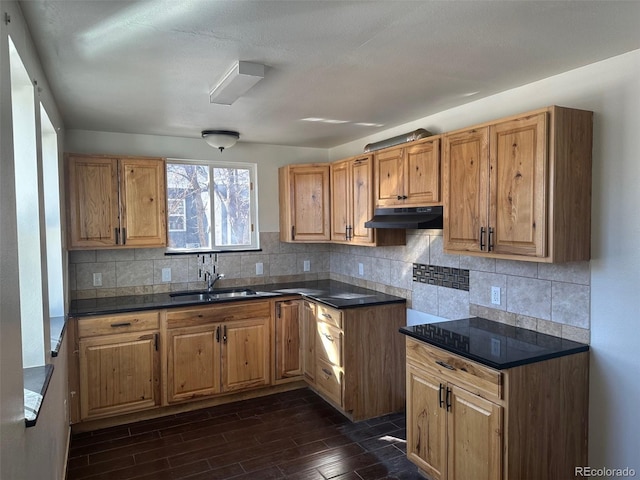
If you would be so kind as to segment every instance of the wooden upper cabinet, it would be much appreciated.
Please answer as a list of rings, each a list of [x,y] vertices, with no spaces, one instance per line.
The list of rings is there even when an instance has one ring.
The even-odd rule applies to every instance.
[[[160,158],[134,157],[119,157],[67,154],[66,158],[67,176],[67,187],[68,231],[69,249],[129,247],[166,247],[166,203],[165,162]]]
[[[420,140],[412,144],[399,147],[393,147],[375,152],[375,191],[376,205],[380,207],[403,206],[420,206],[440,204],[440,135]]]
[[[125,229],[123,236],[124,244],[133,247],[166,246],[166,187],[165,183],[166,169],[164,159],[141,159],[125,158],[120,160],[120,183],[122,218],[121,227]]]
[[[279,170],[280,220],[280,240],[286,242],[324,242],[330,240],[330,171],[329,164],[303,164],[283,166]]]
[[[342,242],[370,246],[393,245],[404,245],[406,241],[406,230],[390,229],[376,229],[366,228],[364,224],[374,215],[373,178],[373,156],[369,154],[337,161],[331,164],[331,240],[335,242]]]
[[[590,254],[592,112],[564,108],[556,106],[444,135],[443,151],[444,250],[449,253],[458,253],[543,262],[563,262],[589,260]]]

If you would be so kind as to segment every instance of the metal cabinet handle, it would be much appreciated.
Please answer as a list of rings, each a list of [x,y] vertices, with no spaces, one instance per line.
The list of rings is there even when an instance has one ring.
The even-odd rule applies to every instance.
[[[435,363],[441,366],[450,370],[456,370],[455,367],[452,366],[442,361],[437,360]]]
[[[330,314],[326,313],[322,313],[322,316],[326,318],[332,319],[332,316]]]
[[[216,329],[216,340],[219,344],[220,340],[220,329],[219,325]]]
[[[334,342],[334,337],[328,334],[324,333],[323,332],[323,336],[328,340],[331,342]]]
[[[488,240],[488,250],[489,252],[493,250],[494,249],[493,240],[494,228],[490,227],[489,229]]]
[[[328,376],[332,376],[332,372],[326,369],[327,368],[322,368],[322,371]]]
[[[131,326],[133,324],[130,322],[123,322],[119,323],[113,323],[110,325],[112,328],[125,327]]]
[[[447,388],[446,393],[446,410],[449,411],[451,410],[451,388]]]
[[[484,250],[485,245],[484,241],[485,229],[486,228],[482,227],[480,229],[480,249],[481,251]]]
[[[443,394],[444,386],[441,382],[439,385],[439,392],[438,396],[439,402],[439,406],[441,409],[444,405],[444,403]]]
[[[226,325],[224,325],[223,330],[223,343],[226,344],[227,342],[227,329]]]
[[[126,227],[123,227],[122,230],[122,245],[125,245],[126,243]]]

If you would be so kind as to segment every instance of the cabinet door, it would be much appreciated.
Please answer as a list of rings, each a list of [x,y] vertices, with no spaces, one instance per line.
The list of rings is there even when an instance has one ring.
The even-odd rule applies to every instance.
[[[447,412],[443,405],[446,385],[434,376],[408,364],[407,374],[407,455],[410,460],[417,465],[435,480],[440,480],[446,478],[447,469],[446,454],[446,428]],[[473,475],[467,478],[476,478]]]
[[[315,377],[316,355],[315,351],[316,325],[316,305],[306,300],[303,302],[301,319],[302,321],[302,337],[303,351],[302,355],[304,376],[307,381],[313,384]]]
[[[485,247],[488,240],[488,170],[489,166],[488,145],[488,128],[481,128],[444,136],[443,186],[444,218],[443,240],[445,250],[466,251],[481,251],[481,240]],[[481,236],[481,227],[484,232]]]
[[[450,396],[449,401],[451,405],[447,426],[448,444],[448,480],[462,480],[471,478],[479,480],[500,480],[502,476],[502,407],[458,387],[450,385]]]
[[[403,204],[402,196],[404,195],[403,186],[403,170],[404,148],[395,148],[374,153],[375,165],[375,179],[376,205],[380,207]]]
[[[434,140],[407,147],[406,156],[404,164],[404,194],[407,198],[404,199],[404,204],[422,206],[428,204],[440,202],[440,139]]]
[[[350,208],[351,202],[350,179],[350,161],[343,161],[331,164],[331,239],[337,241],[346,241],[348,238],[348,228],[351,224]]]
[[[222,390],[226,392],[267,385],[270,383],[270,377],[269,318],[258,319],[236,321],[225,323],[222,327]]]
[[[67,172],[67,195],[69,223],[69,248],[107,247],[115,245],[119,219],[118,179],[117,160],[113,158],[100,158],[78,155],[68,155],[66,160]]]
[[[350,239],[353,243],[366,244],[371,244],[374,239],[374,229],[365,228],[364,223],[372,217],[374,212],[372,184],[373,174],[372,156],[357,157],[350,165],[351,199]]]
[[[160,404],[160,395],[158,337],[158,332],[123,334],[84,338],[79,341],[80,399],[81,419],[124,413],[151,408]]]
[[[289,228],[291,232],[284,232],[290,241],[330,241],[330,201],[329,194],[330,190],[329,165],[317,165],[288,167],[287,182],[283,182],[282,188],[288,189],[289,217],[288,225],[283,228]]]
[[[293,377],[297,377],[302,375],[302,366],[301,317],[301,300],[289,300],[289,301],[276,302],[275,338],[276,336],[276,369],[275,376],[276,380]]]
[[[168,403],[176,402],[213,395],[219,393],[221,388],[220,365],[220,342],[221,328],[219,324],[208,324],[199,326],[167,329],[167,379]]]
[[[123,243],[129,246],[144,247],[159,247],[166,246],[166,213],[165,162],[161,159],[131,159],[125,158],[120,160],[120,190],[122,205],[122,213]]]
[[[490,128],[490,217],[489,226],[493,229],[489,249],[499,254],[512,254],[542,257],[546,255],[546,227],[547,189],[546,179],[547,171],[546,112],[536,115],[498,124]]]

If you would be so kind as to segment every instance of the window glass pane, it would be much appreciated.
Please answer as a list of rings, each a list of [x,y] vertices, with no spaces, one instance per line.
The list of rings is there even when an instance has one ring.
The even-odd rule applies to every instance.
[[[219,246],[251,246],[251,229],[250,174],[249,169],[233,168],[222,168],[214,167],[214,175],[215,243]]]
[[[211,216],[209,168],[205,165],[200,165],[184,163],[167,163],[167,188],[169,232],[169,247],[177,249],[212,249],[210,232]]]
[[[58,141],[57,134],[45,110],[40,104],[43,171],[44,201],[46,228],[46,241],[48,285],[49,313],[51,317],[64,316],[63,270],[62,249],[62,238],[60,222],[60,197],[59,182]]]

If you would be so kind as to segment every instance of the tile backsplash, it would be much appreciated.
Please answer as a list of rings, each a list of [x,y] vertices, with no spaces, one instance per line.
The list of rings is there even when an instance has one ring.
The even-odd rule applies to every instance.
[[[586,343],[590,340],[590,263],[548,264],[500,260],[443,253],[441,232],[430,230],[408,230],[406,246],[382,247],[375,248],[337,244],[292,244],[280,242],[278,232],[261,233],[261,251],[219,254],[217,270],[225,275],[217,286],[258,285],[267,283],[330,278],[406,298],[410,308],[442,317],[453,319],[475,315]],[[154,293],[200,288],[206,286],[198,274],[201,260],[196,255],[180,256],[166,256],[163,249],[129,249],[121,250],[70,251],[70,272],[71,299]],[[491,304],[491,286],[500,287],[500,304]],[[171,269],[171,281],[162,281],[162,270]],[[101,273],[102,286],[94,286],[94,273]],[[256,263],[262,263],[262,274],[256,274]],[[306,260],[310,270],[304,270]],[[416,265],[421,273],[416,277]]]

